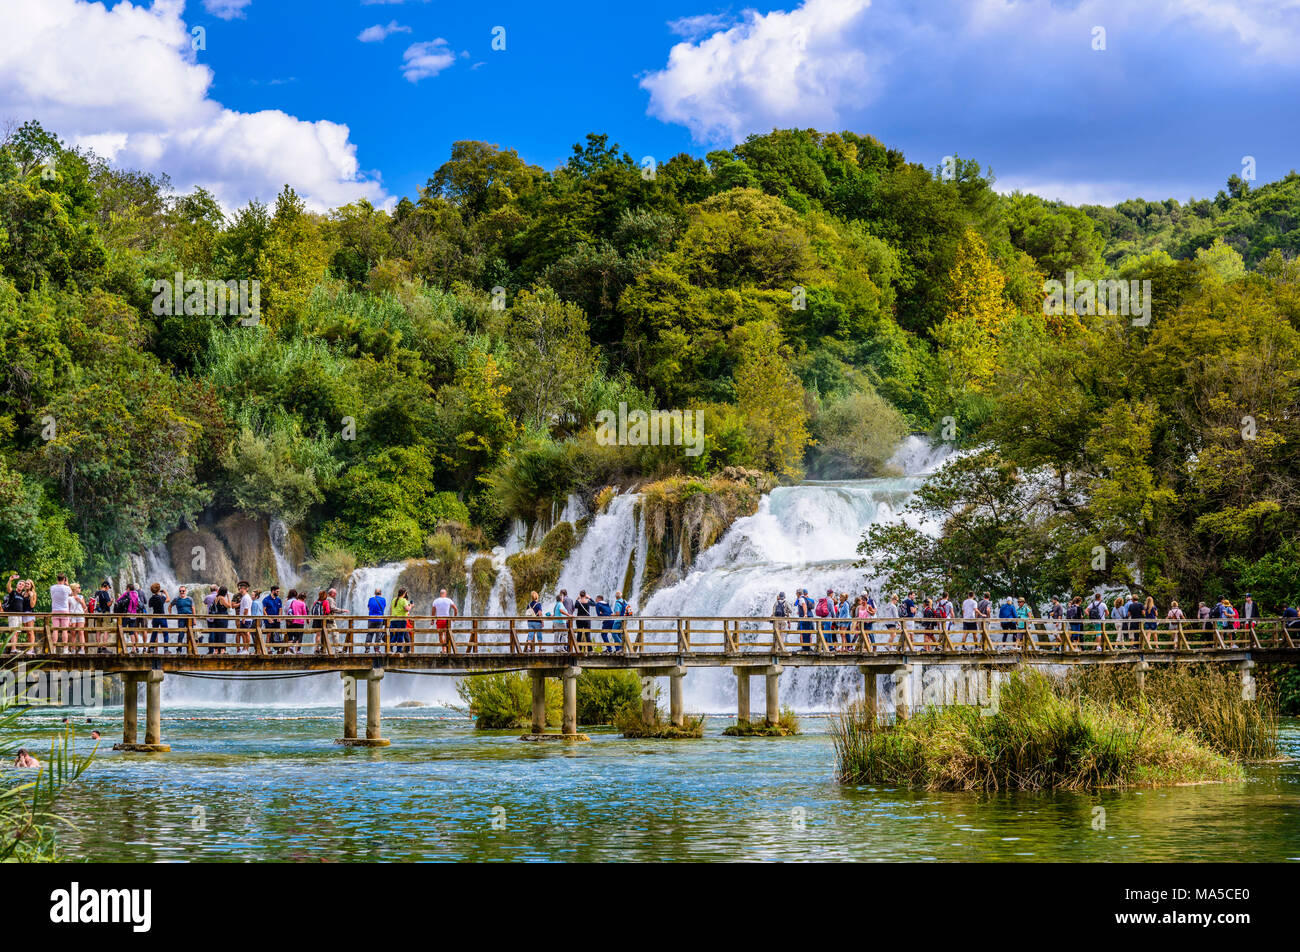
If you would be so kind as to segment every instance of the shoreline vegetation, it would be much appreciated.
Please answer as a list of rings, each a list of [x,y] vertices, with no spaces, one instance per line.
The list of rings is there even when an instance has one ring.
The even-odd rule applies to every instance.
[[[984,791],[1120,788],[1244,780],[1243,763],[1277,756],[1277,705],[1270,689],[1262,688],[1255,701],[1242,701],[1240,687],[1230,676],[1211,667],[1170,666],[1147,671],[1143,689],[1139,689],[1133,672],[1085,668],[1059,679],[1034,671],[1015,672],[1002,688],[996,710],[968,706],[932,707],[887,727],[868,714],[860,701],[851,704],[833,727],[837,779],[844,784],[895,784],[923,790]]]

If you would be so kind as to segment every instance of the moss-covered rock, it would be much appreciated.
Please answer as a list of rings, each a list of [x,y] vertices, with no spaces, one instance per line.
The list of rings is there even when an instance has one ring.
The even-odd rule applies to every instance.
[[[736,520],[756,512],[762,495],[775,487],[774,479],[762,473],[731,467],[711,478],[673,477],[649,484],[641,490],[647,537],[646,567],[641,599],[657,588],[674,583],[686,575],[701,552],[716,543]]]
[[[512,574],[515,590],[520,598],[526,598],[531,591],[546,593],[558,579],[564,563],[576,543],[576,531],[570,522],[559,522],[547,534],[538,547],[511,555],[505,561]]]

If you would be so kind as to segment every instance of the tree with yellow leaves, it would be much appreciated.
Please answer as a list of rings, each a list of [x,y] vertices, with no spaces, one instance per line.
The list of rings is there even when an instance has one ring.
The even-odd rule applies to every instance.
[[[984,392],[993,378],[997,364],[1000,331],[1008,315],[1008,307],[1004,299],[1005,278],[989,255],[986,243],[973,229],[967,229],[958,245],[955,264],[950,272],[946,317],[933,332],[950,392],[971,391]]]
[[[745,421],[755,462],[769,471],[794,478],[801,476],[804,449],[810,444],[804,388],[789,366],[787,350],[775,325],[770,322],[751,327],[734,375],[738,409]]]

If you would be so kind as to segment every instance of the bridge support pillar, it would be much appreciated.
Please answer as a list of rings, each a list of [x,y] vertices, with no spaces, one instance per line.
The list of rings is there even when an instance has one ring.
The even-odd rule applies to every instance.
[[[158,753],[170,751],[171,746],[161,743],[161,686],[164,676],[163,671],[155,671],[126,673],[122,675],[124,687],[123,738],[121,744],[115,744],[113,749],[128,752]],[[138,743],[138,689],[141,682],[146,683],[146,720],[145,743]]]
[[[912,665],[905,664],[894,667],[890,672],[893,677],[893,689],[896,720],[906,720],[910,717],[911,709],[913,705],[911,677]]]
[[[356,674],[347,672],[339,672],[344,688],[344,719],[343,742],[355,741],[357,737],[357,709],[356,686]]]
[[[532,671],[531,676],[532,693],[531,718],[531,734],[538,735],[545,733],[546,727],[546,702],[545,698],[546,680],[545,671]]]
[[[383,669],[373,669],[367,675],[367,717],[366,736],[367,744],[371,746],[389,746],[389,741],[381,737],[381,695],[380,684],[384,674]]]
[[[670,689],[670,723],[677,727],[683,727],[685,722],[683,704],[683,680],[686,673],[686,667],[679,665],[669,669]]]
[[[878,676],[878,669],[873,666],[862,665],[858,668],[864,679],[863,719],[878,725],[880,714]]]
[[[564,669],[562,673],[563,685],[562,733],[567,736],[577,736],[577,680],[581,672],[580,667],[572,666]]]
[[[380,686],[384,673],[383,669],[367,669],[365,670],[339,672],[344,685],[344,736],[334,743],[345,746],[382,747],[389,746],[391,742],[381,736],[381,693]],[[366,736],[362,738],[358,736],[357,680],[364,680],[367,686],[366,715]]]
[[[660,671],[654,668],[640,668],[639,672],[641,679],[641,720],[643,724],[654,725],[657,715],[655,691],[655,677]]]
[[[1248,659],[1239,663],[1239,668],[1241,673],[1242,689],[1242,698],[1246,701],[1254,701],[1256,698],[1256,682],[1253,673],[1255,666],[1255,661]]]
[[[138,688],[139,684],[136,673],[122,674],[124,692],[123,709],[123,739],[121,745],[115,745],[115,749],[129,749],[135,746],[137,742],[138,716]]]
[[[742,724],[750,721],[751,717],[750,694],[750,682],[751,668],[735,667],[733,671],[737,679],[737,721]]]
[[[779,721],[780,716],[779,695],[779,679],[783,669],[780,665],[772,665],[765,670],[765,679],[766,725],[770,727],[776,725]]]
[[[1141,661],[1135,665],[1135,677],[1137,690],[1140,694],[1145,692],[1145,679],[1147,671],[1149,671],[1151,666],[1149,662]]]

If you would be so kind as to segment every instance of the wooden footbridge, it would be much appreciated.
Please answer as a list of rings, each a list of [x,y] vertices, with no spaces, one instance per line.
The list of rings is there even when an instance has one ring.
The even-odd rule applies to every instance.
[[[406,620],[342,615],[305,619],[302,627],[287,627],[284,619],[253,617],[244,628],[233,618],[202,616],[84,615],[9,615],[0,673],[15,669],[119,675],[126,684],[121,750],[153,752],[169,750],[161,737],[161,686],[168,673],[203,672],[253,676],[258,672],[338,672],[343,681],[344,727],[341,745],[381,746],[380,685],[385,672],[431,672],[469,676],[497,671],[527,671],[532,677],[533,735],[577,738],[576,680],[582,669],[635,668],[643,678],[668,677],[670,722],[683,724],[683,680],[691,667],[731,667],[737,677],[737,717],[750,721],[750,677],[766,677],[766,721],[773,725],[779,717],[779,677],[786,667],[856,666],[865,678],[865,703],[878,710],[877,675],[892,675],[894,710],[904,717],[913,706],[909,675],[913,665],[955,665],[990,674],[1023,665],[1136,664],[1139,680],[1152,663],[1207,662],[1231,664],[1240,669],[1244,696],[1253,697],[1255,662],[1300,661],[1300,619],[1266,618],[1242,622],[1015,619],[916,619],[879,621],[736,617],[650,617],[551,619],[410,616]],[[550,676],[563,680],[562,732],[545,735],[545,680]],[[367,682],[366,736],[357,736],[357,680]],[[143,743],[138,742],[138,684],[146,685],[146,729]],[[654,692],[644,693],[643,717],[655,718]]]

